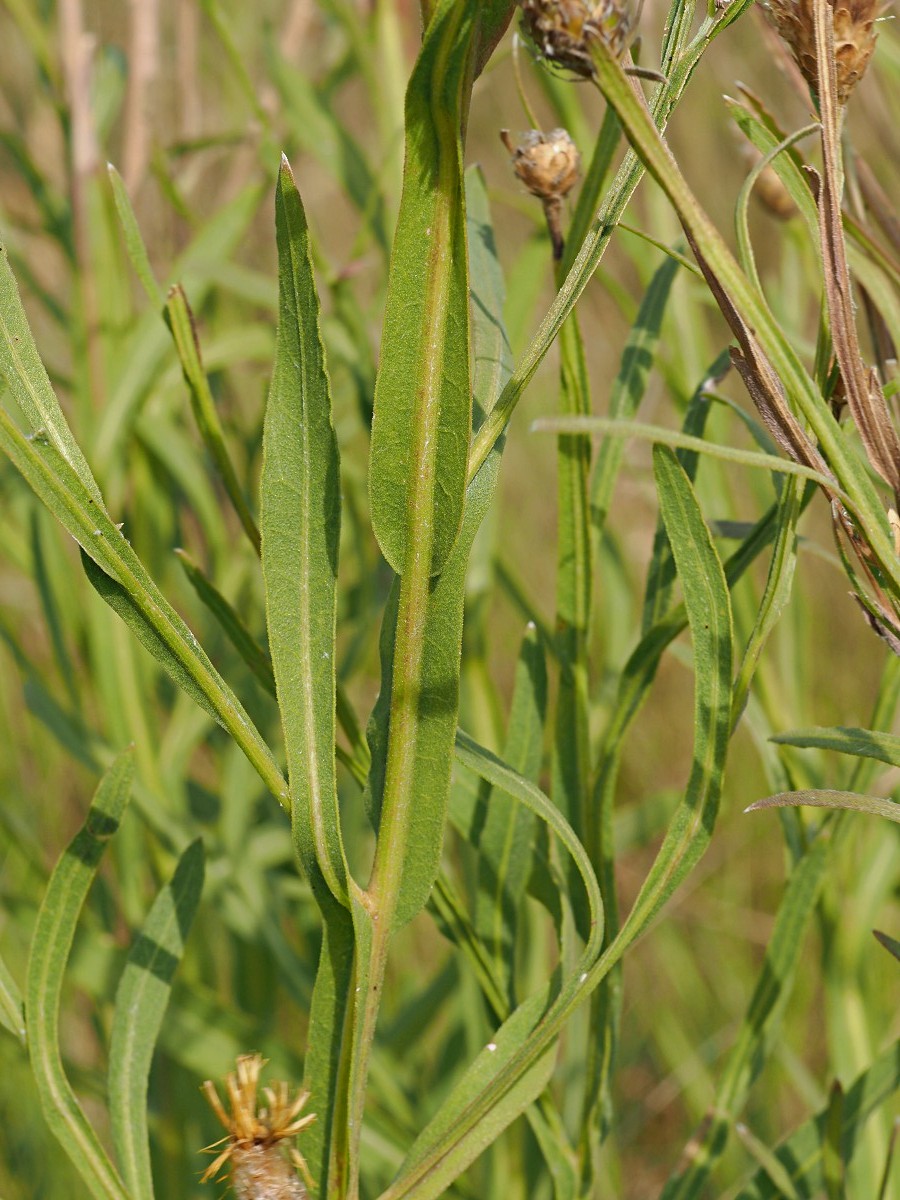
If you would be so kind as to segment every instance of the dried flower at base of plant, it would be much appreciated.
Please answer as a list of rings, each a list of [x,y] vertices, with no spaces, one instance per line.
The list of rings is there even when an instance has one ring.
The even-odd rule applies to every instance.
[[[300,1170],[309,1187],[313,1186],[305,1160],[296,1148],[285,1145],[314,1120],[315,1114],[299,1115],[310,1095],[305,1091],[291,1096],[287,1083],[281,1082],[262,1089],[263,1106],[258,1105],[258,1082],[265,1061],[258,1053],[237,1058],[236,1072],[227,1076],[226,1085],[231,1113],[223,1106],[213,1083],[208,1080],[202,1085],[207,1099],[228,1135],[206,1150],[212,1152],[224,1142],[228,1143],[202,1176],[202,1183],[215,1178],[223,1167],[230,1164],[232,1185],[237,1200],[307,1200],[307,1191],[295,1171]]]
[[[584,78],[591,78],[595,72],[589,45],[592,39],[603,40],[617,57],[625,49],[632,25],[629,14],[618,0],[602,0],[601,4],[583,0],[521,0],[523,29],[543,58]]]
[[[829,0],[833,16],[838,102],[843,105],[864,74],[874,51],[877,35],[874,24],[880,8],[877,0]],[[773,24],[790,49],[797,65],[814,94],[818,94],[818,81],[813,0],[767,0],[766,7]]]

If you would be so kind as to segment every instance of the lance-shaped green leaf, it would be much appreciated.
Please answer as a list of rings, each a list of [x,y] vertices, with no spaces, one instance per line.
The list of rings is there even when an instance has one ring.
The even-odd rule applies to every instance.
[[[99,785],[86,820],[53,871],[36,922],[27,971],[26,1006],[30,1060],[45,1120],[86,1182],[92,1196],[106,1200],[129,1200],[129,1194],[83,1111],[67,1079],[61,1057],[59,1038],[59,1016],[64,973],[75,933],[78,918],[108,842],[118,828],[128,800],[133,772],[133,755],[127,751],[116,760]]]
[[[132,1200],[154,1200],[147,1125],[147,1091],[152,1056],[169,999],[172,979],[182,956],[187,936],[199,903],[204,877],[203,841],[197,839],[185,850],[171,880],[161,889],[131,950],[117,990],[110,1041],[109,1092],[112,1132],[118,1160]]]
[[[407,91],[404,185],[393,250],[374,406],[369,480],[374,531],[387,561],[398,574],[441,571],[457,536],[463,513],[471,419],[467,258],[461,139],[468,108],[473,47],[479,27],[476,3],[442,0],[431,21]]]
[[[0,409],[0,446],[44,504],[75,539],[93,564],[88,573],[91,581],[181,687],[231,734],[275,796],[286,806],[288,789],[270,750],[238,700],[219,675],[184,622],[164,598],[125,537],[45,434],[25,437],[6,412]]]
[[[108,162],[107,170],[120,223],[122,227],[127,252],[133,268],[152,306],[158,310],[162,309],[164,302],[163,293],[155,276],[133,207],[122,177],[112,164]]]
[[[279,258],[279,312],[275,361],[265,417],[262,492],[263,565],[270,647],[285,738],[292,806],[292,826],[298,854],[313,883],[325,882],[334,896],[346,900],[348,883],[338,816],[335,773],[335,598],[340,526],[339,454],[332,419],[330,391],[319,327],[319,303],[309,255],[308,229],[303,206],[287,161],[283,159],[276,191],[276,230]]]
[[[283,159],[276,188],[276,233],[279,263],[279,310],[275,361],[265,417],[261,515],[262,549],[269,641],[287,754],[294,846],[318,901],[325,927],[311,1016],[306,1079],[321,1118],[309,1141],[310,1161],[323,1195],[344,1192],[350,1133],[346,1119],[349,1059],[342,1051],[347,1009],[352,997],[354,923],[364,959],[367,917],[356,903],[348,913],[354,887],[344,859],[335,775],[336,676],[335,671],[336,583],[340,527],[339,453],[333,425],[330,389],[319,325],[319,302],[311,263],[307,219],[287,161]]]

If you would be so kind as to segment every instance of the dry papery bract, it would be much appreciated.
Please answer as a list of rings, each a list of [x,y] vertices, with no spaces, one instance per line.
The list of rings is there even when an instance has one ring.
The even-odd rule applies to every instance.
[[[207,1149],[210,1153],[225,1142],[225,1147],[203,1174],[202,1182],[215,1178],[223,1167],[230,1164],[232,1185],[237,1200],[306,1200],[308,1193],[295,1171],[300,1170],[310,1188],[312,1184],[305,1159],[295,1147],[285,1145],[316,1119],[314,1114],[299,1116],[309,1096],[308,1092],[298,1092],[292,1097],[287,1082],[278,1082],[262,1089],[263,1106],[258,1105],[258,1083],[265,1061],[259,1054],[239,1056],[235,1072],[228,1075],[225,1082],[231,1112],[226,1111],[211,1080],[204,1081],[203,1089],[211,1106],[227,1132],[226,1137]]]
[[[617,56],[625,49],[633,23],[629,10],[616,0],[604,0],[600,3],[589,3],[584,0],[522,0],[522,24],[525,32],[543,58],[584,78],[591,78],[595,73],[589,45],[592,39],[601,39]]]
[[[833,23],[838,102],[843,105],[865,72],[874,50],[877,37],[875,22],[880,10],[877,0],[829,0]],[[801,72],[813,92],[819,93],[813,0],[767,0],[765,6],[776,29],[788,45]]]

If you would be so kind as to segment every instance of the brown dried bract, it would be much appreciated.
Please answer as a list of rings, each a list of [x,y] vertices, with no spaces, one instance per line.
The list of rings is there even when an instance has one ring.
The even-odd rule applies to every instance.
[[[829,0],[833,22],[838,102],[843,105],[865,72],[874,50],[877,37],[874,24],[879,12],[878,0]],[[813,0],[767,0],[766,6],[772,21],[781,36],[788,45],[799,68],[813,92],[819,94]]]
[[[258,1108],[258,1082],[265,1060],[258,1054],[238,1057],[235,1072],[225,1078],[231,1113],[224,1107],[212,1082],[208,1080],[202,1085],[207,1099],[227,1133],[226,1138],[206,1149],[211,1152],[223,1142],[228,1143],[201,1177],[203,1182],[215,1178],[223,1167],[230,1162],[232,1183],[237,1200],[307,1200],[307,1192],[294,1170],[299,1169],[309,1186],[313,1186],[305,1159],[295,1147],[290,1147],[285,1156],[285,1143],[296,1136],[315,1119],[315,1114],[299,1115],[309,1096],[309,1092],[299,1092],[292,1097],[286,1082],[280,1082],[261,1090],[265,1105]]]

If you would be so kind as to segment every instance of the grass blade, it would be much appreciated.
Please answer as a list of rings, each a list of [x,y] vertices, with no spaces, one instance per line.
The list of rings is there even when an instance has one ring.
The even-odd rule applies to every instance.
[[[105,1200],[129,1200],[129,1194],[83,1111],[67,1079],[62,1062],[59,1043],[59,1013],[64,972],[73,941],[77,920],[108,842],[118,828],[128,800],[133,774],[133,754],[129,750],[117,758],[96,791],[84,825],[66,850],[52,873],[36,922],[27,970],[26,1009],[31,1064],[45,1119],[85,1181],[92,1195]]]
[[[204,874],[203,844],[199,838],[186,848],[169,883],[160,891],[132,947],[116,993],[109,1053],[109,1095],[112,1132],[116,1153],[131,1200],[154,1200],[147,1126],[147,1091],[151,1061],[171,990],[171,982],[180,961],[202,891]]]

